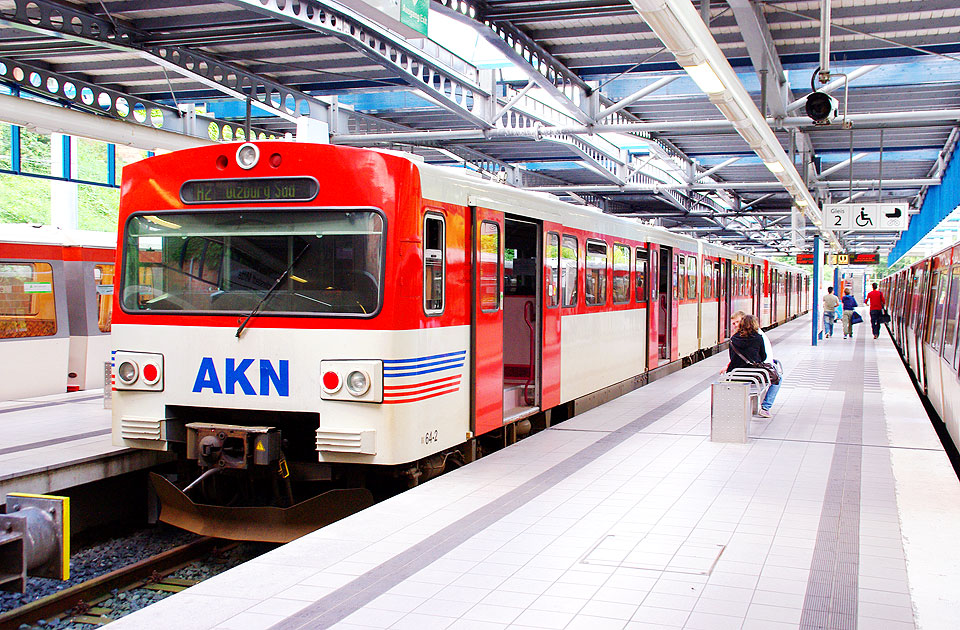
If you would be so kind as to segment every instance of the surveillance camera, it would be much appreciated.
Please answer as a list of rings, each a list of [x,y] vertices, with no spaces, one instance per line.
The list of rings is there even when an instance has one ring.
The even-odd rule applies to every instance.
[[[831,119],[837,116],[838,108],[838,101],[824,92],[813,92],[807,96],[805,107],[807,115],[813,120],[815,124],[829,124]]]

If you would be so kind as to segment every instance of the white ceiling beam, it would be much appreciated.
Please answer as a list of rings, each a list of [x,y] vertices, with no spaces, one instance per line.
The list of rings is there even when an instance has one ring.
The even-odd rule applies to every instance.
[[[763,15],[762,5],[754,0],[728,0],[739,28],[755,71],[761,84],[765,84],[766,103],[773,118],[783,118],[787,115],[786,105],[791,95],[789,81],[783,68],[767,23]]]

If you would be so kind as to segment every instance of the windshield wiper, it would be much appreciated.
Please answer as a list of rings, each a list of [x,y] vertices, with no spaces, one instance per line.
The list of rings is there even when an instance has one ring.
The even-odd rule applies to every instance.
[[[239,326],[236,332],[236,337],[240,338],[241,334],[247,325],[251,318],[258,314],[259,310],[274,293],[286,277],[290,274],[292,270],[310,247],[311,243],[309,241],[302,250],[290,264],[281,274],[255,307],[247,316]]]

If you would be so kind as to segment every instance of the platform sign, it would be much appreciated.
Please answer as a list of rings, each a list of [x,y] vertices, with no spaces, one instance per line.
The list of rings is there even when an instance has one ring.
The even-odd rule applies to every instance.
[[[796,255],[796,265],[814,265],[814,253],[801,253]]]
[[[419,39],[427,36],[430,0],[340,0],[340,4],[344,5],[379,24],[384,26],[408,39]]]
[[[877,253],[841,253],[837,254],[829,254],[825,256],[825,263],[831,266],[860,265],[872,265],[879,264],[880,255]]]
[[[908,203],[891,203],[837,204],[825,204],[824,209],[830,228],[836,230],[865,231],[902,231],[907,229],[908,223]]]
[[[838,230],[850,230],[850,216],[851,206],[843,204],[825,204],[824,211],[828,219],[828,224],[831,229]]]

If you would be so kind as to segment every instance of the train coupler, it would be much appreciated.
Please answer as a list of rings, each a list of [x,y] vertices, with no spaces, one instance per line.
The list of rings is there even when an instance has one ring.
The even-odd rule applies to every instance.
[[[69,579],[70,539],[69,497],[12,493],[6,496],[6,514],[0,514],[0,590],[25,593],[27,577],[43,577],[64,580]]]
[[[266,426],[243,426],[197,422],[187,424],[187,458],[196,460],[203,468],[246,469],[255,465],[266,466],[281,459],[281,434],[278,428]]]

